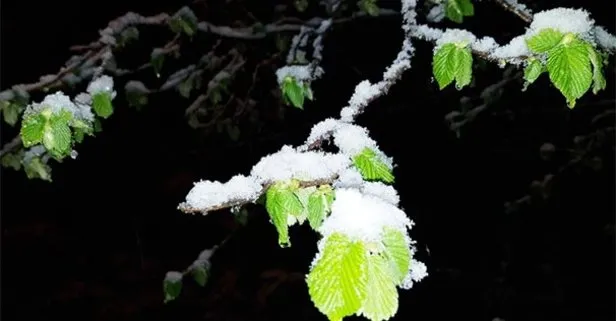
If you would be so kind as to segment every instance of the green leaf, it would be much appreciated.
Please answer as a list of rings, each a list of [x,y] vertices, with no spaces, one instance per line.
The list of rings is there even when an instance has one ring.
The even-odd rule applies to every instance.
[[[165,58],[165,54],[162,48],[155,48],[151,53],[150,58],[150,62],[156,75],[159,79],[160,73],[162,69]]]
[[[334,198],[334,192],[330,185],[324,185],[310,195],[308,199],[307,210],[308,212],[307,217],[310,225],[314,230],[318,229],[321,225],[325,217],[329,214]]]
[[[51,168],[38,157],[33,157],[32,159],[24,164],[24,169],[28,178],[30,179],[37,178],[50,182],[52,181],[51,176]]]
[[[311,86],[307,83],[304,83],[304,94],[306,98],[312,101],[314,98],[312,90],[310,87]]]
[[[308,7],[309,3],[308,0],[295,0],[294,3],[296,10],[300,12],[304,12]]]
[[[359,8],[364,12],[369,15],[372,16],[378,16],[380,11],[380,10],[376,2],[376,0],[360,0],[358,3]]]
[[[527,46],[532,52],[539,53],[545,53],[555,47],[560,43],[564,36],[564,34],[554,29],[548,28],[542,30],[538,33],[530,38],[526,39]]]
[[[458,23],[462,23],[463,17],[468,16],[474,16],[474,6],[470,0],[446,0],[447,2],[445,6],[445,14],[447,18],[454,22]]]
[[[365,180],[372,181],[378,180],[387,183],[391,183],[394,181],[394,177],[390,168],[384,163],[380,160],[375,151],[369,148],[365,148],[362,152],[357,155],[353,157],[353,162]]]
[[[24,106],[17,103],[6,101],[8,102],[2,102],[3,104],[2,110],[3,116],[4,121],[8,124],[12,126],[13,126],[17,123],[20,114],[25,108]]]
[[[591,85],[593,77],[590,64],[590,60],[586,46],[586,44],[576,38],[572,35],[566,35],[561,44],[549,51],[546,65],[551,81],[561,92],[566,97],[568,105],[571,109],[575,106],[575,102],[587,92]]]
[[[206,285],[209,275],[209,271],[206,267],[202,266],[193,266],[191,270],[191,274],[196,283],[203,287]]]
[[[113,107],[111,102],[112,98],[110,93],[106,92],[100,92],[92,96],[92,100],[93,108],[96,114],[100,117],[104,118],[108,118],[113,112]]]
[[[442,46],[435,52],[432,65],[433,69],[433,74],[439,85],[439,89],[443,89],[451,83],[455,79],[457,72],[457,68],[459,64],[459,61],[455,59],[457,49],[456,45],[452,43],[449,43]]]
[[[527,83],[528,84],[532,84],[545,70],[544,66],[543,65],[539,59],[531,58],[524,70],[524,78]]]
[[[184,6],[173,15],[169,22],[172,31],[176,33],[183,32],[190,37],[192,37],[196,31],[198,26],[197,27],[198,20],[196,16],[192,10],[188,7]]]
[[[14,169],[15,170],[19,170],[21,167],[21,160],[23,156],[23,152],[22,155],[17,154],[13,153],[6,153],[0,160],[0,162],[3,167],[10,167]]]
[[[46,124],[43,137],[43,144],[52,156],[60,159],[69,154],[71,150],[72,136],[69,124],[72,118],[72,114],[64,110],[59,113],[60,114],[53,115]]]
[[[303,109],[304,100],[305,96],[303,88],[293,77],[286,77],[283,82],[283,95],[288,98],[294,107],[301,109]]]
[[[20,133],[24,147],[29,147],[41,143],[43,137],[45,126],[47,122],[47,116],[41,112],[42,113],[33,114],[26,116],[22,122]]]
[[[188,78],[181,82],[178,87],[178,90],[181,96],[185,98],[189,98],[190,96],[190,92],[192,91],[194,83],[192,77],[188,77]]]
[[[297,216],[301,214],[303,210],[303,205],[294,192],[300,185],[294,181],[290,183],[277,183],[268,188],[266,195],[266,209],[269,214],[272,221],[277,230],[279,237],[278,243],[282,247],[290,246],[290,242],[288,234],[288,225],[289,215]]]
[[[586,45],[589,56],[589,58],[593,68],[593,85],[592,83],[593,89],[593,94],[597,94],[600,90],[604,90],[606,87],[606,81],[603,74],[603,63],[602,58],[598,52],[589,44]]]
[[[175,271],[171,271],[167,273],[163,282],[163,290],[165,295],[164,302],[165,304],[171,301],[176,299],[180,294],[182,289],[182,273]]]
[[[456,88],[459,90],[466,86],[470,84],[472,79],[472,64],[473,60],[470,47],[462,47],[462,48],[458,45],[454,53],[454,58],[458,63],[456,70],[455,76],[456,84]]]
[[[393,279],[389,271],[389,262],[381,255],[375,254],[367,256],[367,288],[368,294],[361,308],[360,314],[371,320],[377,321],[387,320],[394,316],[398,309],[398,293]]]
[[[361,307],[367,295],[366,286],[367,281],[366,268],[367,261],[365,248],[362,242],[353,242],[343,234],[335,233],[327,237],[320,257],[307,277],[307,283],[311,299],[319,311],[326,315],[331,321],[338,321],[345,317],[356,313]]]
[[[396,284],[400,284],[404,279],[409,269],[411,255],[410,250],[404,235],[401,231],[389,228],[385,228],[383,236],[383,244],[385,249],[385,253],[391,265],[392,279]]]
[[[102,124],[100,120],[99,119],[95,119],[93,125],[93,129],[95,133],[101,132],[102,130]]]
[[[148,102],[148,95],[151,91],[140,81],[131,80],[126,83],[125,87],[125,92],[126,98],[129,104],[129,106],[134,107],[140,110],[142,106],[146,105]]]

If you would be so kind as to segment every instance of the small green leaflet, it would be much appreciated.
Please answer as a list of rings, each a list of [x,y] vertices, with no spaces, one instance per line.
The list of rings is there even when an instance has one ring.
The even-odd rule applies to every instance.
[[[445,9],[445,14],[447,18],[454,22],[458,23],[462,23],[464,17],[469,16],[474,16],[474,6],[470,0],[446,0]]]
[[[391,183],[395,180],[391,170],[377,155],[375,151],[369,148],[365,148],[362,152],[357,155],[353,157],[353,163],[359,171],[364,179],[370,181],[382,181],[386,183]]]
[[[388,259],[378,254],[372,254],[367,256],[367,285],[368,293],[359,313],[372,321],[382,321],[387,320],[394,316],[398,309],[398,293],[393,279],[390,272]]]
[[[155,73],[158,78],[160,78],[160,73],[162,70],[163,65],[165,58],[165,54],[163,49],[159,48],[155,48],[151,53],[150,58],[150,62]]]
[[[23,151],[22,149],[21,153],[8,153],[3,156],[0,160],[1,165],[4,167],[10,167],[14,169],[14,170],[18,170],[21,169],[21,160],[23,157]]]
[[[391,228],[385,228],[383,232],[383,243],[385,250],[385,254],[388,258],[392,273],[392,280],[398,285],[403,281],[409,269],[411,256],[410,250],[404,235],[402,232]]]
[[[301,213],[295,216],[290,216],[291,220],[290,219],[289,226],[290,226],[297,222],[300,224],[304,223],[308,216],[308,210],[309,198],[318,188],[314,186],[309,186],[309,187],[297,189],[295,192],[295,194],[300,201],[302,205],[302,209]]]
[[[473,60],[470,47],[467,44],[449,43],[442,46],[435,52],[432,64],[433,70],[433,74],[441,90],[445,88],[455,80],[456,82],[456,87],[458,90],[469,84],[472,79],[472,66]]]
[[[332,321],[339,321],[343,318],[357,313],[366,298],[367,293],[366,289],[367,277],[366,271],[367,253],[363,243],[351,241],[346,235],[335,233],[327,237],[321,256],[307,277],[307,283],[311,299],[319,311],[326,315]]]
[[[52,181],[51,176],[51,168],[46,164],[38,157],[31,158],[31,160],[24,164],[24,169],[28,178],[30,179],[37,178],[50,182]]]
[[[51,110],[45,110],[39,113],[27,115],[22,122],[20,133],[24,147],[30,147],[37,144],[41,143],[43,138],[45,126],[49,117],[51,116]]]
[[[110,92],[100,92],[92,96],[92,100],[93,108],[96,114],[100,117],[104,118],[108,118],[113,112],[113,107],[111,101],[112,100]]]
[[[207,268],[208,267],[200,266],[196,266],[191,268],[191,274],[196,283],[203,287],[206,285],[209,276],[209,272]]]
[[[198,20],[195,14],[190,8],[185,6],[176,12],[169,21],[169,25],[173,32],[178,33],[183,32],[190,37],[194,35],[197,30],[198,26]]]
[[[168,302],[176,299],[180,295],[182,288],[182,273],[176,271],[172,271],[167,273],[165,278],[163,282],[163,289],[165,297],[164,299],[164,303],[168,303]]]
[[[565,35],[554,29],[548,28],[542,30],[535,35],[525,40],[529,49],[533,52],[538,53],[545,53],[557,46],[562,40]]]
[[[325,217],[329,214],[334,198],[334,192],[330,185],[323,185],[311,194],[308,199],[307,209],[308,213],[307,217],[310,225],[316,231],[321,225]]]
[[[2,105],[2,112],[4,121],[8,124],[12,126],[14,126],[17,122],[21,113],[25,108],[25,107],[19,104],[13,102],[3,101],[4,102],[0,102]]]
[[[602,69],[603,67],[603,63],[602,58],[598,52],[589,44],[586,45],[589,56],[589,58],[593,68],[593,93],[596,94],[601,90],[606,89],[606,81],[604,77]]]
[[[533,83],[545,70],[544,66],[539,59],[534,58],[530,58],[530,59],[527,65],[524,70],[524,79],[526,82],[523,89],[525,91],[528,85]]]
[[[280,246],[285,247],[290,246],[290,242],[288,234],[288,225],[289,215],[297,216],[302,214],[303,209],[303,205],[296,195],[295,192],[299,186],[299,182],[293,181],[289,183],[277,183],[268,188],[266,195],[266,209],[269,214],[272,221],[278,232],[279,237],[278,240]]]
[[[63,110],[56,114],[52,115],[45,124],[43,139],[43,144],[45,147],[53,157],[60,159],[69,154],[71,150],[72,136],[69,124],[72,119],[72,114],[65,110]]]
[[[301,109],[303,109],[305,94],[304,90],[302,85],[292,77],[288,76],[283,80],[282,89],[284,97],[289,100],[294,107]]]
[[[380,11],[380,10],[376,2],[378,1],[374,0],[360,0],[359,2],[358,0],[358,5],[361,10],[371,16],[378,16]]]
[[[566,97],[568,106],[572,109],[575,105],[576,101],[587,92],[591,85],[593,78],[593,74],[591,70],[591,65],[586,43],[578,39],[572,34],[567,34],[561,43],[549,51],[546,65],[551,81],[561,92]]]

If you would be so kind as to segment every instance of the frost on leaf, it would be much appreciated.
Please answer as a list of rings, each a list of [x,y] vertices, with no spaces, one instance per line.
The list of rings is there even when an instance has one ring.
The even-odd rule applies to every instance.
[[[353,157],[353,163],[359,171],[364,179],[370,181],[382,181],[388,183],[392,183],[394,179],[391,168],[388,167],[378,156],[375,151],[369,148],[365,148],[362,152]]]
[[[367,280],[366,267],[366,250],[362,242],[352,240],[340,232],[328,236],[319,258],[307,277],[307,283],[310,296],[316,307],[332,321],[338,321],[347,316],[355,314],[361,307],[366,297],[366,284]]]
[[[561,92],[566,97],[569,107],[574,107],[576,100],[581,97],[587,92],[591,85],[593,76],[591,69],[590,60],[587,49],[586,44],[573,36],[567,35],[561,44],[552,49],[548,54],[547,64],[546,64],[549,75],[552,82]]]
[[[176,299],[180,295],[182,288],[182,273],[175,271],[171,271],[167,273],[163,282],[163,289],[165,296],[164,303],[168,303],[168,302]]]
[[[288,183],[277,183],[268,188],[266,195],[266,209],[279,235],[278,239],[279,245],[283,247],[290,246],[290,242],[288,232],[288,228],[289,216],[298,216],[302,214],[303,210],[303,205],[295,193],[299,186],[299,184],[295,181]]]

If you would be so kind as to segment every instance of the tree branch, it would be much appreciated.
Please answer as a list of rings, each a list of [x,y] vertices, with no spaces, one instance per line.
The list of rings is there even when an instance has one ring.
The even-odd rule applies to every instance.
[[[190,206],[185,203],[181,203],[178,207],[179,210],[185,213],[190,214],[202,213],[204,215],[210,212],[228,208],[238,207],[256,201],[256,199],[234,199],[216,206],[213,206],[206,209],[202,209],[196,208]],[[308,187],[324,185],[331,184],[337,179],[337,176],[326,179],[311,181],[306,181],[300,182],[300,187],[304,188]],[[263,185],[259,193],[257,199],[266,193],[268,189],[273,183],[268,183]]]
[[[516,0],[494,0],[494,1],[508,11],[512,12],[514,14],[527,23],[531,23],[533,19],[533,17],[532,13],[528,10],[522,10]]]

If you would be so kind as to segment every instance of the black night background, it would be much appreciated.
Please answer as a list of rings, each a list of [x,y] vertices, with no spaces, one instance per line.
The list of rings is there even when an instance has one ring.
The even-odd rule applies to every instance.
[[[236,40],[205,33],[182,43],[181,57],[170,60],[163,71],[167,75],[201,57],[221,38],[223,51],[239,45],[247,61],[233,90],[245,94],[256,66],[263,61],[252,96],[259,112],[256,124],[240,111],[227,117],[241,130],[237,141],[223,132],[192,129],[183,114],[192,101],[173,91],[153,95],[141,111],[128,106],[121,92],[114,101],[114,115],[102,123],[103,131],[77,145],[78,158],[52,164],[53,183],[28,179],[23,171],[2,168],[2,318],[10,320],[327,320],[311,303],[303,277],[316,251],[317,235],[305,226],[291,228],[292,247],[283,249],[277,245],[277,234],[262,206],[251,206],[248,225],[237,224],[227,209],[204,216],[183,214],[176,209],[196,180],[226,180],[237,173],[247,173],[262,156],[277,151],[283,144],[301,145],[315,122],[338,115],[360,80],[377,81],[398,52],[402,37],[399,16],[360,19],[337,26],[324,38],[324,77],[313,84],[316,101],[307,103],[303,111],[283,104],[271,94],[277,90],[274,71],[285,63],[277,54],[274,37],[256,40]],[[419,256],[428,266],[429,276],[408,291],[400,291],[400,307],[395,320],[552,321],[569,320],[604,321],[615,320],[614,239],[614,58],[605,69],[608,88],[597,95],[586,94],[572,111],[544,75],[524,93],[518,80],[507,85],[500,100],[456,133],[449,128],[444,115],[460,108],[460,98],[467,95],[476,106],[483,88],[502,79],[503,70],[492,64],[476,65],[473,88],[439,90],[431,80],[431,44],[417,40],[413,66],[386,96],[372,103],[358,121],[397,163],[394,173],[403,208],[416,224],[410,235],[418,242]],[[315,0],[304,14],[293,10],[293,1],[217,0],[142,2],[135,0],[113,2],[4,0],[1,6],[1,89],[38,80],[41,75],[56,73],[72,54],[68,47],[94,42],[108,22],[130,11],[145,15],[174,12],[184,5],[190,6],[200,19],[234,27],[273,22],[275,5],[286,5],[288,15],[304,19],[325,14]],[[205,288],[186,281],[179,299],[163,305],[162,281],[167,271],[184,269],[203,250],[232,235],[212,260],[212,274]],[[501,44],[524,31],[524,22],[491,1],[475,1],[475,15],[462,24],[480,35],[491,35]],[[133,67],[148,61],[150,51],[174,38],[166,26],[144,26],[139,39],[122,50],[120,62]],[[561,7],[587,8],[598,23],[614,34],[616,9],[614,1],[548,0],[527,2],[533,10]],[[589,152],[591,161],[568,166],[576,137],[597,133],[601,144]],[[120,88],[131,77],[161,85],[151,70],[117,79]],[[547,198],[541,198],[540,183],[548,173],[555,176]],[[2,123],[2,144],[11,140],[19,130]],[[400,10],[398,1],[379,1],[382,7]],[[546,142],[556,147],[553,152],[540,149]],[[598,122],[591,121],[602,112],[609,116]],[[40,102],[44,93],[32,97]]]

